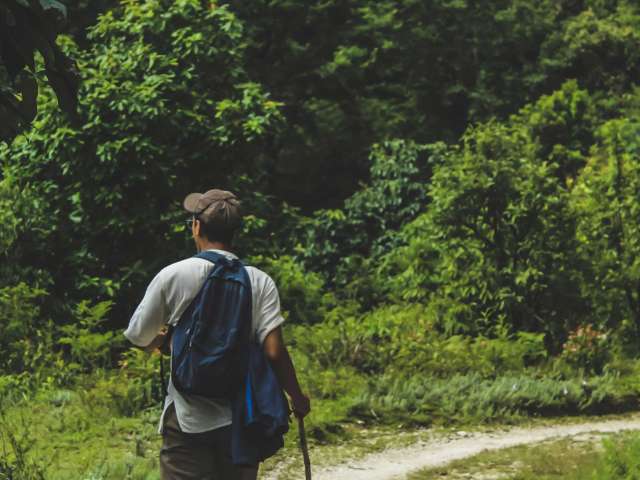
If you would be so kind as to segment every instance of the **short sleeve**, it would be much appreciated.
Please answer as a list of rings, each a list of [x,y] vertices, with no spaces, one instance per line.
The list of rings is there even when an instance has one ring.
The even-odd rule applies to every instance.
[[[134,344],[143,347],[149,345],[160,332],[162,328],[167,322],[169,318],[169,311],[163,293],[163,277],[161,271],[152,281],[149,285],[142,300],[136,309],[130,320],[128,328],[124,332],[125,337]]]
[[[263,280],[256,303],[257,308],[255,320],[256,327],[255,334],[261,345],[269,333],[284,323],[284,318],[281,312],[279,294],[275,283],[268,275],[264,274]]]

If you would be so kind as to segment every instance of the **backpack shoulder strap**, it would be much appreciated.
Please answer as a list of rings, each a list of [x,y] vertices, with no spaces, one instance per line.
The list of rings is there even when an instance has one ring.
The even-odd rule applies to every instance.
[[[210,251],[202,251],[192,257],[194,258],[200,258],[208,261],[215,264],[215,263],[219,263],[221,259],[227,259],[223,255],[216,252]]]
[[[222,254],[213,251],[207,250],[209,251],[204,251],[197,254],[192,257],[195,258],[201,258],[209,261],[212,263],[227,263],[231,264],[236,262],[245,267],[247,266],[243,261],[239,259],[235,259],[231,260],[226,256]]]
[[[236,258],[230,260],[226,255],[211,251],[203,251],[194,256],[193,258],[201,258],[207,260],[215,265],[214,269],[210,274],[210,276],[236,281],[250,288],[250,280],[244,264],[241,260]]]

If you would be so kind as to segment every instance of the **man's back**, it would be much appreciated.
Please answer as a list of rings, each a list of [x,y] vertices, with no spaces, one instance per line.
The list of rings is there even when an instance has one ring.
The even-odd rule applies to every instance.
[[[206,278],[215,265],[207,260],[192,257],[169,265],[159,272],[148,287],[144,298],[133,315],[125,335],[132,343],[143,346],[149,344],[163,325],[175,326],[186,309],[196,296]],[[170,380],[163,415],[173,401],[181,430],[190,433],[198,433],[226,426],[231,424],[231,412],[229,402],[197,396],[184,395],[177,391]],[[284,322],[280,309],[279,295],[274,282],[266,273],[252,266],[247,266],[246,270],[250,280],[252,293],[252,320],[251,335],[261,344],[269,333]],[[233,253],[212,249],[216,253],[222,254],[230,258],[237,258]],[[159,430],[162,430],[162,417]]]

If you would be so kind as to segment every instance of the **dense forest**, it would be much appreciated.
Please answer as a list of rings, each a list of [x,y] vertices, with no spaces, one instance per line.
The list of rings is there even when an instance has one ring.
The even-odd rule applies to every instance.
[[[634,0],[324,0],[320,2],[268,1],[133,0],[65,1],[0,0],[0,169],[0,405],[40,402],[55,407],[93,405],[93,414],[133,419],[160,403],[157,360],[127,346],[121,333],[150,279],[164,266],[194,253],[181,202],[187,193],[217,187],[232,190],[242,199],[246,216],[236,253],[276,279],[287,321],[285,333],[304,383],[315,401],[310,435],[326,442],[348,421],[420,424],[496,421],[531,415],[619,412],[640,408],[640,4]],[[14,449],[5,458],[0,447],[0,478],[43,478],[38,461],[53,465],[62,478],[85,478],[91,454],[60,467],[53,445],[42,446],[23,463],[19,438],[1,431],[15,419],[0,412],[0,440]],[[18,28],[29,6],[45,19],[55,8],[60,25],[43,33],[36,27]],[[54,435],[82,434],[98,427],[77,425],[61,428]],[[91,478],[124,478],[113,464]],[[86,448],[102,449],[97,439]],[[8,115],[20,105],[22,116]]]

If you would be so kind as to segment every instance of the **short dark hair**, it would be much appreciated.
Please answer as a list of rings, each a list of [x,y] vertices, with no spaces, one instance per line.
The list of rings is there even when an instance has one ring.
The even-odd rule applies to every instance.
[[[217,221],[213,221],[210,219],[204,219],[197,216],[195,218],[200,221],[200,234],[205,237],[210,241],[215,241],[220,242],[226,245],[232,245],[235,234],[241,225]]]
[[[191,193],[184,199],[183,206],[187,211],[192,213],[194,219],[197,219],[200,223],[200,234],[205,237],[210,241],[217,241],[230,245],[236,232],[242,225],[242,213],[241,204],[237,197],[232,193],[228,191],[217,189],[211,189],[203,194],[199,193]]]

